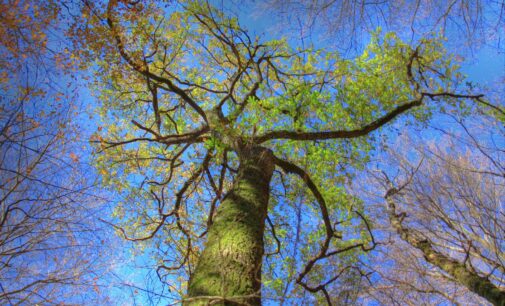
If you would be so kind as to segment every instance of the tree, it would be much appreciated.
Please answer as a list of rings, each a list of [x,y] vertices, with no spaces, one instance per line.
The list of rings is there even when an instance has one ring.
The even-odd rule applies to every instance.
[[[295,247],[299,252],[294,260],[305,259],[303,266],[295,262],[295,283],[330,304],[336,300],[327,291],[347,271],[363,273],[355,264],[357,256],[373,249],[376,243],[359,201],[345,192],[344,183],[367,161],[367,152],[380,143],[369,136],[401,115],[412,114],[412,120],[421,121],[445,107],[458,109],[466,99],[485,103],[481,96],[458,91],[462,77],[444,50],[441,37],[423,38],[413,48],[392,34],[376,33],[363,54],[354,60],[345,60],[335,53],[318,50],[291,48],[284,39],[265,42],[243,30],[237,19],[229,18],[206,2],[192,1],[162,6],[156,2],[128,2],[112,0],[105,4],[87,2],[83,15],[86,20],[74,27],[75,41],[91,58],[96,58],[95,91],[102,103],[101,112],[103,124],[94,137],[97,153],[96,163],[106,182],[125,200],[117,206],[116,215],[122,222],[113,226],[127,239],[144,243],[151,240],[158,249],[158,274],[161,280],[172,282],[172,289],[184,291],[186,286],[173,285],[178,280],[169,275],[173,270],[189,279],[183,304],[261,304],[262,268],[265,252],[271,242],[280,249],[287,236],[285,227],[274,221],[282,219],[281,212],[289,209],[290,203],[268,203],[279,192],[286,192],[285,200],[299,199],[312,220],[299,214]],[[323,272],[326,267],[340,267],[340,272],[330,277]],[[273,176],[277,168],[292,176]],[[271,226],[271,236],[265,240],[266,225]]]
[[[91,195],[92,184],[84,173],[80,160],[82,156],[76,148],[80,134],[74,121],[76,108],[74,86],[63,89],[53,78],[65,79],[65,74],[71,66],[70,54],[63,52],[55,42],[50,47],[48,41],[52,32],[58,29],[59,8],[54,1],[46,1],[36,4],[30,1],[8,1],[0,5],[0,55],[0,86],[2,93],[0,105],[0,303],[4,305],[37,304],[57,304],[61,302],[81,302],[80,297],[91,298],[99,293],[89,290],[100,276],[97,238],[101,237],[91,215],[98,205],[96,197]],[[88,235],[95,230],[96,236]]]
[[[72,151],[71,143],[64,144],[69,138],[72,129],[65,127],[67,114],[61,106],[55,109],[44,108],[51,112],[44,116],[31,93],[18,93],[22,96],[2,97],[13,104],[1,107],[0,166],[0,212],[0,301],[7,305],[68,302],[77,300],[74,290],[84,287],[89,299],[94,292],[87,289],[92,288],[93,280],[100,272],[96,270],[100,262],[96,253],[97,247],[93,238],[87,234],[97,230],[90,221],[93,207],[88,204],[91,199],[96,201],[96,197],[89,196],[90,186],[74,163],[78,163],[78,155]]]
[[[380,211],[389,218],[390,227],[404,243],[395,242],[386,249],[394,249],[394,244],[403,249],[400,253],[386,253],[385,257],[400,263],[396,267],[407,272],[386,274],[379,272],[382,278],[387,278],[387,283],[395,284],[389,288],[401,288],[403,293],[417,291],[421,293],[438,294],[454,303],[461,302],[465,291],[471,291],[494,305],[503,305],[505,301],[505,291],[503,285],[503,258],[504,220],[502,200],[503,196],[503,144],[499,140],[503,138],[503,126],[499,118],[503,118],[503,109],[493,108],[485,115],[473,115],[470,120],[453,115],[445,116],[446,122],[440,129],[445,145],[432,146],[412,146],[413,142],[419,144],[420,140],[410,141],[403,139],[402,147],[390,152],[389,164],[397,164],[401,170],[394,179],[384,173],[381,180],[387,191],[386,195],[387,209]],[[452,132],[448,126],[451,121],[456,123],[460,133]],[[414,249],[411,255],[405,249],[405,243]],[[447,290],[455,285],[467,289],[462,291],[458,288]],[[405,260],[409,261],[404,267],[400,268]],[[413,273],[419,281],[413,281]],[[489,116],[494,111],[495,117]],[[482,112],[477,109],[473,113]]]

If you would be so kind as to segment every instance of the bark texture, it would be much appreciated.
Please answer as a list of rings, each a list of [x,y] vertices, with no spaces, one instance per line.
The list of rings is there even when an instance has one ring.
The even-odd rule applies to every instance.
[[[451,258],[435,249],[432,244],[431,241],[415,230],[404,227],[402,221],[404,215],[396,213],[396,206],[392,198],[397,193],[397,189],[390,189],[386,195],[389,211],[389,218],[392,226],[397,232],[403,240],[421,251],[426,261],[442,270],[451,276],[457,282],[488,301],[492,304],[498,306],[505,306],[505,291],[501,290],[487,278],[481,276],[468,268],[465,264]]]
[[[261,268],[264,251],[263,237],[269,197],[269,186],[274,167],[272,152],[264,147],[244,147],[238,152],[240,163],[237,176],[233,187],[225,197],[218,209],[213,223],[208,232],[208,239],[189,283],[188,296],[185,300],[184,305],[206,305],[210,303],[214,305],[261,305]]]

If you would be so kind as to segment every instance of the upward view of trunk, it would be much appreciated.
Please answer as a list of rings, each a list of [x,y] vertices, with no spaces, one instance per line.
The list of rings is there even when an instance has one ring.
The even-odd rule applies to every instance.
[[[210,303],[214,305],[232,305],[236,304],[261,305],[261,270],[264,247],[263,237],[269,197],[269,186],[274,167],[272,151],[261,147],[247,147],[238,152],[240,163],[237,176],[232,189],[227,194],[218,209],[212,225],[209,230],[206,244],[189,283],[188,296],[185,300],[184,305],[206,305]]]

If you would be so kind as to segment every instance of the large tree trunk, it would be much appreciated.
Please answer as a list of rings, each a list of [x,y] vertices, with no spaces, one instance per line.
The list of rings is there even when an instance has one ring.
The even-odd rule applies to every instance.
[[[263,237],[269,197],[269,186],[274,167],[272,151],[262,147],[246,147],[238,152],[240,163],[237,176],[233,187],[225,197],[217,211],[214,221],[208,232],[208,239],[189,283],[188,295],[184,305],[206,305],[210,302],[214,305],[232,305],[236,304],[261,305],[261,270],[264,247]]]

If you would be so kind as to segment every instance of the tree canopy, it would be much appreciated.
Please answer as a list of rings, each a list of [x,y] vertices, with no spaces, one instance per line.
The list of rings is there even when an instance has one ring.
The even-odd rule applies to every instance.
[[[210,1],[110,1],[54,1],[40,7],[46,14],[39,19],[39,11],[17,1],[15,11],[25,11],[25,18],[15,18],[5,9],[7,27],[19,30],[0,32],[0,37],[16,37],[34,20],[30,43],[18,45],[7,43],[3,49],[13,60],[2,71],[15,71],[14,62],[38,57],[29,52],[47,48],[57,69],[63,69],[71,79],[87,82],[91,96],[86,98],[96,125],[90,140],[93,148],[93,163],[102,186],[108,188],[115,206],[111,217],[100,216],[99,220],[116,230],[118,236],[133,243],[135,255],[149,255],[159,282],[148,294],[187,305],[259,305],[270,300],[298,304],[348,304],[356,302],[362,288],[375,282],[374,271],[368,267],[375,250],[387,244],[377,229],[380,224],[369,211],[368,199],[351,190],[353,185],[364,184],[364,170],[391,139],[409,131],[409,126],[427,128],[432,119],[445,114],[466,118],[478,109],[502,121],[503,108],[486,97],[461,72],[461,59],[446,50],[447,39],[438,30],[406,41],[403,34],[374,28],[365,47],[352,57],[314,44],[309,46],[269,33],[257,34],[221,5]],[[405,242],[418,249],[422,239],[413,240],[393,201],[396,181],[388,181],[388,221]],[[57,16],[71,17],[62,32],[65,46],[57,53],[45,36],[49,23],[65,20]],[[486,298],[485,294],[462,281],[461,285]],[[435,260],[426,260],[460,281]],[[492,284],[501,292],[501,283],[493,279]],[[80,158],[72,152],[70,157],[74,162]],[[320,10],[333,10],[330,3]],[[482,278],[483,270],[473,273]],[[70,223],[72,216],[62,216]]]
[[[279,225],[291,221],[281,215],[292,206],[289,202],[299,198],[312,218],[307,224],[307,232],[297,231],[300,252],[295,259],[305,263],[291,272],[297,283],[309,291],[319,293],[331,302],[327,289],[337,278],[334,273],[323,275],[323,268],[328,265],[350,267],[357,255],[375,247],[375,241],[359,200],[349,195],[344,185],[366,163],[368,152],[381,143],[368,136],[400,116],[410,114],[412,122],[423,122],[434,112],[464,107],[465,98],[483,102],[482,96],[468,92],[462,85],[463,79],[454,60],[444,51],[443,38],[435,35],[421,39],[414,46],[403,42],[393,33],[382,33],[378,28],[361,56],[351,60],[342,58],[338,53],[292,47],[284,40],[270,40],[249,34],[236,18],[230,18],[207,2],[191,2],[161,6],[156,3],[125,3],[110,0],[106,5],[90,4],[84,13],[89,19],[79,37],[97,66],[95,87],[103,123],[94,137],[97,153],[97,164],[107,183],[125,199],[116,209],[116,215],[124,221],[114,225],[125,238],[137,241],[153,240],[160,249],[158,273],[162,276],[178,268],[187,277],[195,279],[206,247],[205,238],[211,239],[215,219],[239,181],[250,152],[260,156],[266,152],[272,155],[262,168],[274,167],[282,172],[270,183],[269,173],[264,192],[284,192],[268,208],[268,213],[247,221],[271,226],[272,236],[266,240],[267,249],[273,248],[279,259],[292,229]],[[193,299],[235,295],[232,288],[229,292],[217,291],[188,297]],[[257,285],[243,296],[260,295]],[[261,267],[261,261],[253,264],[257,272]]]

